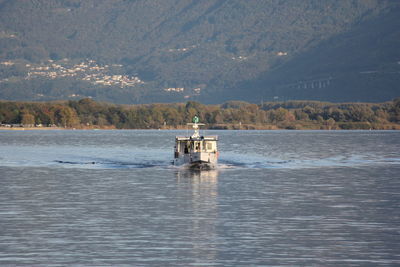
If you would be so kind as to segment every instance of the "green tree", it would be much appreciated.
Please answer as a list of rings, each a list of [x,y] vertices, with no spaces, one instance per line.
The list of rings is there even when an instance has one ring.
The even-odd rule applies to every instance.
[[[307,113],[302,111],[303,110],[297,109],[294,112],[295,118],[296,120],[300,120],[305,121],[309,120],[309,117]]]
[[[167,125],[171,125],[176,127],[177,125],[182,124],[182,118],[181,114],[177,111],[177,109],[171,107],[167,107],[164,112],[164,117],[167,124]]]
[[[343,111],[343,110],[336,108],[331,110],[330,117],[334,119],[337,122],[344,122],[346,119],[346,117]]]
[[[368,106],[364,105],[351,105],[349,108],[349,114],[352,121],[359,122],[370,122],[374,121],[374,113]]]

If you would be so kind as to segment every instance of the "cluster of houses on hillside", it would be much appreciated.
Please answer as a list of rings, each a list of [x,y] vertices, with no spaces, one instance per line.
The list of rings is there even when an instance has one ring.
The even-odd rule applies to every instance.
[[[180,48],[174,48],[168,49],[168,52],[186,52],[197,47],[197,45],[192,45],[192,46]]]
[[[132,87],[138,84],[143,84],[143,80],[142,82],[138,77],[130,77],[126,75],[106,75],[102,76],[98,74],[88,74],[81,80],[89,81],[95,84],[110,85],[108,86],[116,85],[121,87],[132,86]]]
[[[169,92],[182,92],[186,89],[181,87],[175,88],[171,87],[169,88],[165,88],[164,91]]]
[[[30,79],[40,77],[44,77],[52,79],[67,77],[75,77],[84,81],[90,82],[93,84],[109,86],[132,87],[144,83],[138,76],[118,75],[111,74],[111,67],[122,67],[122,65],[111,65],[113,66],[106,65],[102,66],[97,64],[94,60],[90,60],[69,66],[67,64],[55,63],[50,59],[47,64],[36,65],[26,64],[26,66],[29,70],[26,79]]]
[[[0,62],[1,65],[7,66],[11,66],[15,64],[13,61],[2,61],[4,62]]]
[[[175,87],[174,87],[168,87],[170,88],[166,88],[162,89],[166,92],[171,93],[180,93],[183,97],[185,99],[189,99],[193,97],[199,96],[201,93],[201,89],[200,87],[194,88]]]

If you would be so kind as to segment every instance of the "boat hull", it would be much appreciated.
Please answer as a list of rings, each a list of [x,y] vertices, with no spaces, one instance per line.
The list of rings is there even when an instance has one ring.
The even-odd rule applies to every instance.
[[[189,168],[195,170],[211,170],[216,168],[216,164],[210,163],[209,162],[197,161],[198,162],[193,162],[189,164],[188,165]]]
[[[213,169],[217,167],[218,157],[217,153],[196,152],[198,153],[195,153],[179,155],[174,159],[173,164],[177,166],[187,165],[189,168],[194,169],[206,170],[207,169]]]

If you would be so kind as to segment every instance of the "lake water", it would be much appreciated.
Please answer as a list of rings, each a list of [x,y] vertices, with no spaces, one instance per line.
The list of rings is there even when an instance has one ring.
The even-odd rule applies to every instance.
[[[97,266],[400,266],[400,132],[390,131],[207,131],[206,134],[219,134],[220,163],[218,170],[195,172],[169,165],[173,156],[174,135],[186,135],[186,131],[121,130],[115,131],[0,131],[0,265],[57,266],[74,265]]]

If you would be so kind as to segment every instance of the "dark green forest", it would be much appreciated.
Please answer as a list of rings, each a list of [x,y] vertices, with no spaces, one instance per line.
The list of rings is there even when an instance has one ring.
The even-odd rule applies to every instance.
[[[171,129],[184,128],[186,123],[191,121],[192,117],[196,115],[200,117],[200,121],[206,124],[206,128],[211,129],[344,129],[400,129],[400,98],[384,103],[333,103],[310,101],[265,102],[258,105],[240,101],[231,101],[218,105],[205,105],[198,102],[190,101],[186,103],[134,105],[119,105],[95,102],[91,99],[87,98],[76,101],[52,102],[43,103],[31,102],[18,102],[0,101],[0,121],[3,127],[49,127],[87,129],[97,128],[108,129]]]

